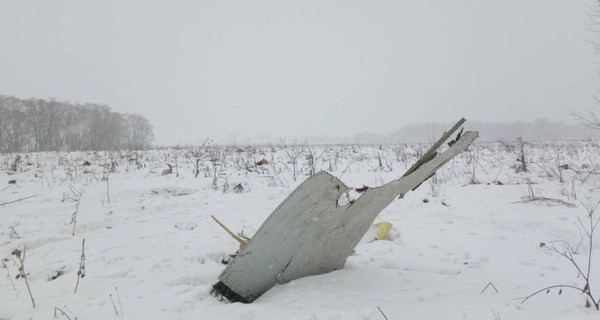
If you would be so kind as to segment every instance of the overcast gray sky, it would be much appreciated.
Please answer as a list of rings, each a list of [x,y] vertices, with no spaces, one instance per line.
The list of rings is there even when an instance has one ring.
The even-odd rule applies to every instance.
[[[387,133],[408,124],[423,122],[453,122],[461,116],[487,122],[506,122],[544,117],[555,120],[568,120],[567,108],[584,111],[594,107],[593,96],[600,87],[597,61],[590,44],[593,34],[588,31],[585,0],[551,0],[311,1],[166,1],[0,0],[0,94],[108,104],[116,111],[141,113],[155,126],[156,144],[195,143],[209,137],[218,140],[251,138],[256,139],[321,135],[344,136],[359,132]]]

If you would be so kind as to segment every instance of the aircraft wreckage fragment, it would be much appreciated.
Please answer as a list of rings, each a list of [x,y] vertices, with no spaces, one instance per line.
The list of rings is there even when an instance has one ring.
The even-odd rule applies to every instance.
[[[379,213],[397,197],[401,198],[408,192],[415,189],[434,174],[443,165],[463,151],[477,139],[478,132],[459,133],[455,139],[449,143],[449,148],[438,156],[437,149],[465,122],[464,117],[429,149],[427,153],[400,178],[382,186],[366,190],[359,198],[354,201],[341,205],[338,200],[352,190],[341,181],[324,170],[310,177],[296,188],[270,215],[247,244],[240,249],[239,253],[228,265],[218,278],[219,282],[213,286],[214,291],[233,302],[250,303],[277,284],[284,283],[303,277],[331,272],[342,268],[356,246],[368,230]]]

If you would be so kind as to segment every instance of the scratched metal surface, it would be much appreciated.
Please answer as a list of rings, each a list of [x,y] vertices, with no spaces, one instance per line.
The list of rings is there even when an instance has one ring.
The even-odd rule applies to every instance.
[[[326,172],[320,172],[310,177],[295,189],[271,214],[252,238],[249,243],[219,276],[219,280],[250,303],[278,283],[284,283],[302,277],[330,272],[342,268],[346,260],[381,211],[399,196],[405,194],[416,187],[432,175],[435,171],[469,146],[478,136],[478,132],[466,132],[457,143],[409,175],[376,188],[370,189],[353,202],[340,207],[337,200],[350,189],[337,178]]]

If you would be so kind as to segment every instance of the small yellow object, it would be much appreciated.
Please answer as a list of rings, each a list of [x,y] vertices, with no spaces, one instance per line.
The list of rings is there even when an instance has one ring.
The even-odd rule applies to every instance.
[[[229,234],[237,241],[240,243],[240,248],[242,248],[246,246],[247,245],[247,241],[243,239],[239,236],[234,233],[227,227],[215,217],[211,215],[212,219],[218,224]]]
[[[389,233],[392,227],[392,224],[388,222],[381,222],[374,225],[378,228],[376,239],[377,240],[388,240],[389,238]]]

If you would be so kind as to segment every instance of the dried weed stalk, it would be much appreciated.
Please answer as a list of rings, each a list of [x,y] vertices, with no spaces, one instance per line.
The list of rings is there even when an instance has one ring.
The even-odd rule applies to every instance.
[[[85,237],[82,241],[82,249],[80,261],[79,265],[79,269],[77,273],[77,280],[76,285],[74,290],[74,294],[76,294],[80,280],[81,279],[85,277]]]
[[[16,262],[13,258],[13,262],[17,265],[19,273],[16,277],[16,279],[20,279],[20,278],[24,279],[32,302],[33,308],[35,308],[35,302],[28,281],[28,273],[26,273],[25,268],[26,249],[24,246],[23,251],[22,251],[18,249],[13,250],[11,253],[12,256],[16,257],[17,261]]]
[[[575,256],[577,252],[579,245],[575,246],[563,240],[548,242],[550,243],[540,243],[540,247],[551,251],[555,253],[569,261],[577,271],[579,277],[583,279],[585,284],[582,288],[572,285],[564,285],[564,284],[548,286],[537,291],[522,299],[522,303],[534,296],[543,292],[549,293],[553,289],[559,289],[558,294],[562,294],[563,289],[571,289],[581,293],[586,298],[585,307],[590,309],[593,305],[596,310],[600,310],[600,298],[595,298],[590,287],[591,267],[594,237],[594,233],[600,221],[600,217],[594,217],[594,213],[600,204],[600,201],[594,205],[584,205],[587,211],[587,219],[586,224],[580,219],[578,219],[579,224],[584,232],[583,241],[587,240],[589,247],[587,258],[587,267],[576,261]]]

